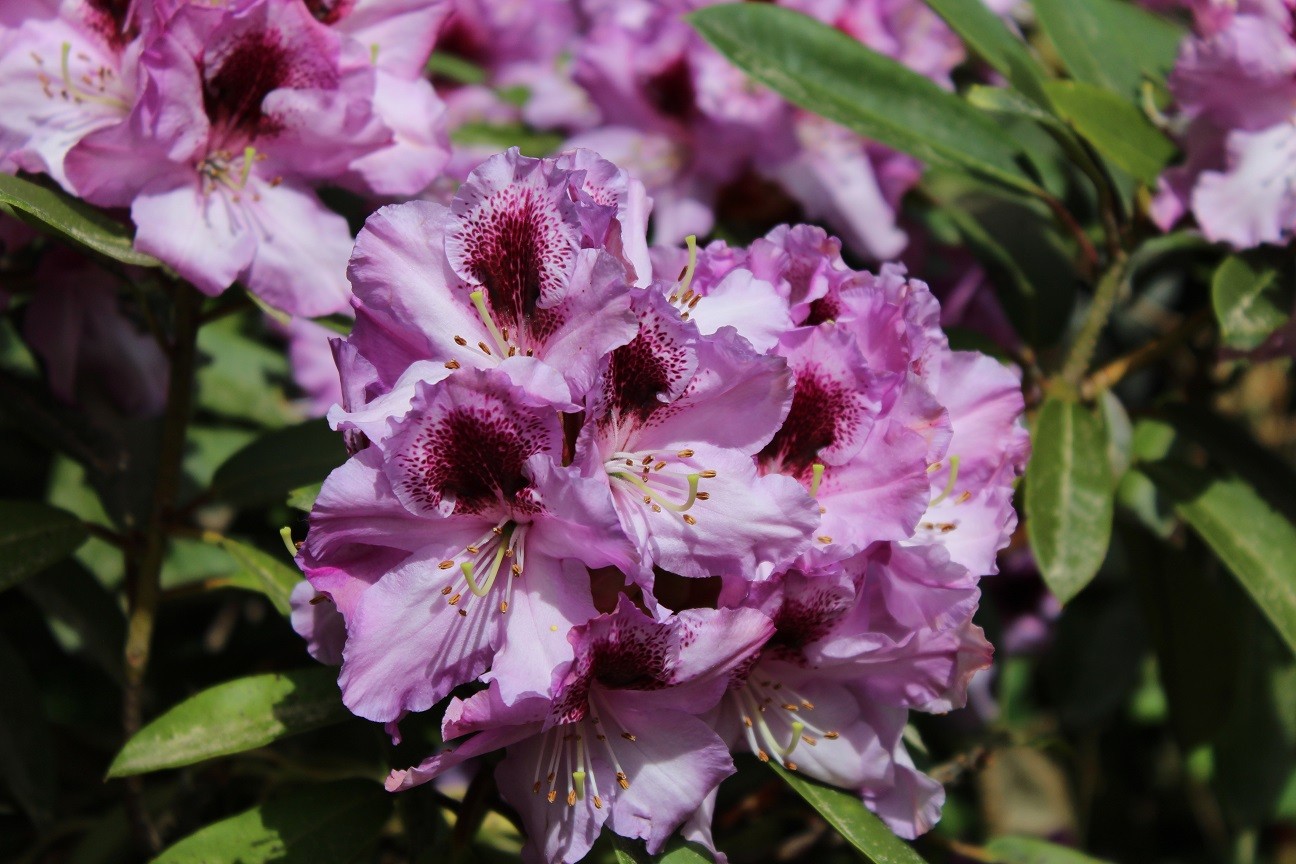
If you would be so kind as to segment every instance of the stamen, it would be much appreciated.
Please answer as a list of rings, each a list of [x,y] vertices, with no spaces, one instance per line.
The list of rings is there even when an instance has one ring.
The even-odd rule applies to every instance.
[[[960,457],[956,455],[949,458],[950,469],[946,485],[941,494],[930,502],[929,506],[936,506],[945,500],[953,491],[958,476],[960,463]]]
[[[495,341],[501,353],[505,355],[507,351],[508,339],[500,333],[486,307],[483,292],[479,289],[470,293],[470,298],[484,325]],[[479,342],[480,347],[490,355],[490,351]]]
[[[690,286],[695,273],[698,257],[696,236],[691,234],[686,237],[685,241],[688,252],[688,261],[677,291],[687,299],[687,295],[691,293]]]

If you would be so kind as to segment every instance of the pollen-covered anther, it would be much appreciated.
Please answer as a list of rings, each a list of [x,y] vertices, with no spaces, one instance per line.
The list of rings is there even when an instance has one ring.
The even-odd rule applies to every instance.
[[[447,570],[451,568],[454,564],[453,560],[443,560],[438,565],[439,569],[443,570]]]
[[[616,774],[618,785],[624,790],[628,790],[630,787],[630,783],[625,773],[619,770]]]
[[[694,450],[686,448],[679,451],[676,454],[678,458],[683,459],[692,458],[694,455]]]
[[[833,538],[828,535],[819,535],[816,539],[823,544],[830,544],[833,542]]]
[[[698,520],[690,514],[683,514],[683,519],[687,524],[692,525],[696,525]]]
[[[621,735],[622,738],[628,741],[633,742],[637,741],[636,736],[628,732],[622,732]]]
[[[459,369],[462,365],[456,360],[452,360],[445,362],[444,367],[452,370]]]
[[[700,472],[701,478],[706,479],[714,479],[717,475],[717,471],[710,469]]]
[[[463,347],[467,346],[468,342],[464,337],[455,334],[454,339],[455,343],[460,346]]]

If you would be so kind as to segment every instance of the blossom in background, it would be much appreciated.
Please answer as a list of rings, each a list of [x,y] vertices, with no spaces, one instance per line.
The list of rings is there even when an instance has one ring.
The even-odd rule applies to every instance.
[[[318,660],[340,663],[344,702],[393,733],[406,712],[427,710],[461,684],[487,685],[450,701],[443,720],[447,749],[389,779],[389,789],[408,788],[477,755],[506,748],[496,774],[503,794],[522,816],[531,860],[572,862],[585,855],[603,825],[658,850],[677,828],[707,843],[715,788],[733,770],[730,749],[744,749],[855,792],[896,831],[911,838],[936,822],[944,792],[916,768],[900,737],[910,710],[942,712],[964,704],[970,677],[989,662],[990,648],[973,622],[980,576],[991,572],[1014,523],[1010,492],[1027,456],[1016,373],[983,356],[949,350],[931,291],[893,264],[876,274],[848,268],[836,239],[811,226],[780,227],[746,247],[647,248],[645,189],[612,164],[585,150],[536,161],[511,150],[488,160],[471,173],[449,205],[418,202],[384,208],[369,218],[350,261],[356,322],[351,336],[334,342],[342,400],[329,414],[354,454],[322,486],[298,560],[308,581],[293,594],[293,622]]]
[[[1153,218],[1166,230],[1190,211],[1207,238],[1241,248],[1288,241],[1296,225],[1296,109],[1296,39],[1292,32],[1292,4],[1286,0],[1254,0],[1250,2],[1197,4],[1199,34],[1186,39],[1168,84],[1179,106],[1185,162],[1164,172],[1152,210]]]
[[[0,160],[15,168],[49,174],[71,192],[101,206],[130,208],[139,248],[157,256],[206,293],[217,295],[237,279],[273,305],[298,315],[322,315],[346,306],[345,255],[351,239],[345,221],[322,205],[313,188],[327,182],[383,194],[413,194],[435,177],[446,157],[438,100],[403,51],[429,51],[436,6],[415,14],[397,3],[370,2],[311,9],[303,0],[230,0],[224,3],[65,3],[54,9],[33,1],[22,14],[0,19],[0,81],[11,104],[0,121]],[[397,22],[410,42],[389,37]]]

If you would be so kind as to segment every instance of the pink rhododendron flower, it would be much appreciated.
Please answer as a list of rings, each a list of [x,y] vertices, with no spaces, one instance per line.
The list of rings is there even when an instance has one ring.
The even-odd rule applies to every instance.
[[[573,862],[588,852],[604,825],[657,851],[677,828],[706,843],[715,788],[733,770],[730,748],[742,748],[855,792],[898,833],[915,837],[937,820],[944,791],[916,768],[900,739],[909,710],[943,712],[964,704],[970,677],[989,662],[990,648],[973,622],[980,576],[991,571],[1014,523],[1010,494],[1027,452],[1017,374],[986,357],[949,350],[931,291],[894,264],[875,274],[847,267],[838,241],[815,227],[783,225],[748,247],[646,248],[648,201],[641,186],[588,150],[529,160],[513,149],[474,170],[448,206],[423,201],[386,207],[369,219],[350,262],[357,317],[352,336],[332,343],[340,374],[340,404],[329,414],[354,455],[322,486],[298,560],[309,582],[293,594],[293,623],[316,658],[340,664],[344,702],[392,731],[407,712],[427,710],[461,684],[487,685],[450,702],[442,724],[450,747],[388,780],[393,791],[424,782],[467,760],[504,747],[497,781],[528,831],[528,860]]]
[[[1296,125],[1296,39],[1292,33],[1292,8],[1286,1],[1212,6],[1213,15],[1199,23],[1203,34],[1186,39],[1169,82],[1186,126],[1183,136],[1185,163],[1165,171],[1151,212],[1165,230],[1190,211],[1207,237],[1239,248],[1286,243],[1296,226],[1296,173]]]
[[[440,102],[418,73],[438,20],[435,4],[421,9],[382,0],[310,8],[300,0],[232,0],[218,4],[180,2],[136,3],[71,0],[56,7],[34,2],[0,22],[0,82],[14,101],[0,122],[0,161],[12,168],[48,173],[73,193],[103,207],[129,207],[137,227],[136,246],[162,259],[207,294],[217,294],[237,279],[273,305],[297,314],[320,316],[346,304],[345,257],[351,236],[343,219],[323,207],[313,187],[330,182],[380,194],[413,194],[435,177],[446,157]],[[387,44],[392,58],[376,62]],[[405,39],[391,35],[395,26],[403,27]]]

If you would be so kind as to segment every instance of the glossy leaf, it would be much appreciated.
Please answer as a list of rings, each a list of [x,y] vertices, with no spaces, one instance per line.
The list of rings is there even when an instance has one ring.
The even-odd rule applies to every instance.
[[[255,675],[221,684],[194,695],[154,719],[128,741],[109,768],[109,777],[127,776],[191,764],[260,747],[289,736],[345,720],[352,715],[343,707],[336,682],[337,671],[330,667],[315,667],[286,673]]]
[[[1042,85],[1046,76],[1025,45],[982,0],[925,0],[926,4],[941,17],[972,51],[1007,79],[1015,89],[1040,105],[1048,106],[1048,98]]]
[[[1025,504],[1028,536],[1045,582],[1061,602],[1067,602],[1091,581],[1105,558],[1112,526],[1114,495],[1105,427],[1088,409],[1074,402],[1052,397],[1046,400],[1036,420],[1032,454],[1025,477]]]
[[[895,61],[869,49],[850,36],[798,12],[767,4],[727,4],[703,8],[688,17],[703,37],[742,70],[796,104],[881,143],[910,154],[933,166],[956,167],[1031,193],[1039,191],[1016,162],[1019,146],[987,115]]]
[[[1240,350],[1250,350],[1259,346],[1276,329],[1288,321],[1292,304],[1291,291],[1284,286],[1279,264],[1254,255],[1231,255],[1216,269],[1211,286],[1212,304],[1225,344]]]
[[[1044,86],[1057,112],[1100,152],[1135,178],[1149,185],[1154,185],[1163,169],[1176,152],[1175,146],[1129,101],[1101,87],[1075,81],[1051,81]]]
[[[2,500],[0,504],[0,592],[37,573],[73,553],[86,540],[87,532],[81,520],[64,510],[33,501]]]
[[[282,864],[344,864],[355,859],[374,842],[390,814],[392,799],[377,783],[356,780],[319,785],[296,789],[266,803],[201,829],[170,847],[153,860],[153,864],[257,864],[273,861]]]
[[[1127,0],[1035,0],[1033,7],[1039,24],[1052,42],[1070,74],[1079,81],[1108,89],[1127,99],[1135,99],[1145,78],[1157,81],[1163,80],[1173,66],[1185,29],[1166,19],[1143,10]]]
[[[859,797],[853,793],[827,786],[795,772],[790,771],[771,761],[770,766],[837,831],[867,858],[876,864],[925,864],[924,859],[866,808]]]
[[[1086,855],[1074,849],[1049,842],[1038,838],[1017,836],[1003,836],[994,838],[987,844],[986,849],[996,864],[1107,864],[1103,860]]]
[[[1201,537],[1240,582],[1289,647],[1296,651],[1296,580],[1292,576],[1291,562],[1296,560],[1296,527],[1259,494],[1254,486],[1236,474],[1223,469],[1204,469],[1185,462],[1168,459],[1144,464],[1139,468],[1174,505],[1176,511]]]
[[[70,240],[79,245],[126,264],[149,267],[160,266],[161,262],[152,256],[134,249],[132,233],[129,228],[105,215],[94,207],[64,193],[11,175],[0,174],[0,202],[12,209],[17,216],[30,224]]]
[[[330,430],[325,420],[313,420],[270,432],[238,451],[217,469],[208,494],[214,499],[242,505],[268,504],[282,501],[290,491],[307,484],[320,481],[347,458],[342,436]]]
[[[263,593],[281,615],[288,615],[291,610],[289,600],[292,590],[303,577],[294,566],[260,549],[224,536],[206,532],[203,536],[204,541],[220,547],[236,562],[240,569],[231,579],[236,585]]]

